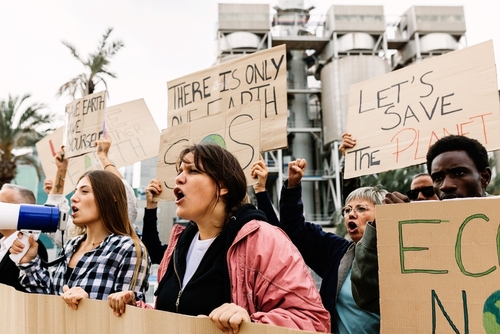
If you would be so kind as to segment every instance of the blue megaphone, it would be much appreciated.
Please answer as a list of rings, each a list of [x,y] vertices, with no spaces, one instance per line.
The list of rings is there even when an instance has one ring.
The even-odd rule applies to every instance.
[[[42,205],[24,204],[0,203],[0,230],[16,230],[22,232],[22,237],[19,238],[25,246],[22,252],[17,254],[10,254],[10,258],[17,264],[25,254],[29,248],[29,235],[33,234],[37,240],[40,232],[55,232],[59,229],[65,231],[68,217],[68,212],[53,206]]]
[[[22,204],[0,203],[0,229],[11,230],[38,230],[44,232],[54,232],[60,227],[64,228],[61,224],[67,221],[67,212],[61,212],[58,207],[40,205],[26,204]]]

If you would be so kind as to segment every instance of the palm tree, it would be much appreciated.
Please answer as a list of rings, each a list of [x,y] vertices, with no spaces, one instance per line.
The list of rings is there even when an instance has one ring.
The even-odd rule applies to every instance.
[[[34,166],[40,180],[42,173],[41,168],[33,155],[33,148],[37,142],[45,136],[47,132],[55,130],[47,127],[55,120],[55,115],[48,113],[42,114],[41,110],[46,108],[45,105],[35,103],[26,107],[22,107],[24,101],[26,101],[32,95],[27,94],[20,98],[9,95],[8,101],[4,100],[0,101],[0,187],[5,183],[9,183],[16,176],[18,163],[22,163]]]
[[[85,68],[85,72],[77,76],[61,86],[57,93],[58,98],[66,92],[74,98],[79,88],[82,95],[82,97],[93,93],[96,85],[102,82],[107,90],[107,84],[102,75],[107,75],[116,79],[116,75],[108,70],[107,67],[110,62],[110,58],[116,54],[124,45],[122,41],[120,40],[108,43],[108,39],[114,28],[108,28],[104,34],[95,52],[88,55],[87,60],[82,59],[73,45],[65,41],[61,42],[67,47],[68,47],[71,53],[77,60],[83,64]]]

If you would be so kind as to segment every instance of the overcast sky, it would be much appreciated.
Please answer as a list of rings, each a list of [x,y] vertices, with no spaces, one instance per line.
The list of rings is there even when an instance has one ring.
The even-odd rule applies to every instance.
[[[9,94],[16,96],[31,93],[31,102],[45,103],[53,111],[63,116],[65,105],[71,101],[69,97],[56,98],[55,94],[60,86],[83,71],[83,66],[70,55],[69,51],[60,41],[65,40],[75,46],[82,57],[95,50],[99,39],[108,27],[114,27],[111,40],[121,39],[126,46],[112,59],[109,69],[117,75],[117,79],[108,78],[109,106],[144,98],[160,129],[167,127],[167,82],[174,79],[212,66],[215,60],[216,34],[218,3],[269,3],[273,8],[279,1],[243,0],[222,1],[210,0],[136,0],[110,1],[106,0],[69,1],[59,0],[20,0],[3,2],[0,12],[0,99],[7,99]],[[305,0],[306,7],[315,6],[312,15],[324,15],[331,5],[384,5],[385,16],[401,15],[413,5],[443,5],[464,6],[467,31],[468,46],[493,39],[497,64],[500,59],[500,27],[498,21],[500,2],[487,0],[441,0],[437,1],[381,0],[349,0],[343,1]],[[97,91],[103,90],[104,86],[98,86]]]

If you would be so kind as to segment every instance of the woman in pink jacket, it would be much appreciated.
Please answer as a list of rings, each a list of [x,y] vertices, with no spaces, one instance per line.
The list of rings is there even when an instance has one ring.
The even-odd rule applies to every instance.
[[[237,333],[242,322],[249,321],[311,331],[330,332],[330,316],[323,306],[318,291],[307,267],[297,249],[280,229],[265,222],[266,216],[250,204],[246,204],[247,185],[244,173],[239,163],[233,155],[219,146],[211,144],[198,144],[185,149],[180,155],[174,193],[176,198],[177,216],[191,221],[186,227],[177,225],[173,229],[168,246],[158,272],[158,285],[155,309],[195,316],[208,315],[219,329],[228,333]],[[125,304],[146,308],[151,306],[136,300],[133,291],[124,291],[110,295],[107,300],[115,315],[120,316],[125,310]]]

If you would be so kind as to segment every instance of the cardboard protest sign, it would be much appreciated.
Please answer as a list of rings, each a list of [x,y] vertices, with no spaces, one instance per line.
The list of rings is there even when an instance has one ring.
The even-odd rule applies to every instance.
[[[405,204],[377,206],[377,225],[381,318],[381,333],[500,333],[500,318],[499,314],[500,296],[499,244],[500,214],[498,210],[500,197],[486,197],[454,200],[413,202]]]
[[[160,132],[144,100],[140,99],[114,106],[108,107],[106,120],[107,128],[107,134],[113,142],[108,155],[117,168],[130,165],[136,162],[156,157],[158,153]],[[54,157],[61,147],[63,140],[63,126],[38,142],[36,146],[46,178],[51,179],[55,177],[57,168],[54,162]],[[68,194],[74,189],[79,178],[86,170],[98,169],[102,168],[96,153],[96,148],[92,145],[92,152],[79,156],[70,158],[65,183],[64,194]]]
[[[105,129],[104,124],[106,109],[106,90],[77,99],[66,105],[65,116],[65,120],[63,140],[66,156],[69,158],[92,152],[94,149],[94,142],[104,136]]]
[[[221,332],[208,317],[195,317],[162,311],[126,306],[126,312],[120,317],[114,316],[106,301],[85,299],[81,300],[76,311],[68,307],[60,296],[22,293],[7,285],[0,284],[0,293],[3,301],[0,305],[0,312],[2,316],[1,333],[30,334],[41,333],[64,334],[81,333],[104,334],[114,333],[129,334],[175,333],[198,334],[220,334]],[[244,334],[256,333],[271,334],[310,334],[314,332],[295,330],[276,326],[244,322],[240,327],[239,333]]]
[[[157,198],[161,200],[174,200],[173,188],[175,187],[175,178],[177,174],[176,163],[182,150],[193,143],[209,142],[222,146],[235,155],[244,171],[247,179],[247,185],[256,182],[250,176],[250,170],[251,164],[259,159],[260,126],[262,118],[261,111],[261,104],[257,102],[251,102],[211,116],[207,116],[194,122],[187,123],[162,130],[158,161],[156,179],[161,182],[165,190]]]
[[[229,61],[205,70],[168,82],[168,126],[172,127],[196,121],[208,116],[214,115],[253,101],[260,101],[262,112],[260,144],[262,152],[287,147],[287,109],[286,76],[286,49],[284,44],[267,50],[261,51]]]
[[[357,141],[356,146],[346,153],[345,177],[350,178],[424,163],[428,148],[438,139],[450,134],[462,135],[477,139],[490,151],[500,149],[500,116],[497,79],[492,40],[480,44],[429,59],[379,77],[350,86],[347,130]]]

